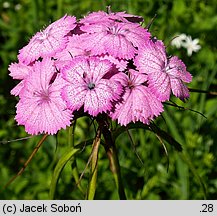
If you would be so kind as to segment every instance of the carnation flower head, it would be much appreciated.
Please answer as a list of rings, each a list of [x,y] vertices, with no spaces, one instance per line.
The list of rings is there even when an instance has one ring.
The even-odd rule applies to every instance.
[[[129,70],[128,75],[123,73],[116,75],[112,78],[118,81],[123,85],[124,89],[124,93],[122,98],[115,106],[114,111],[110,113],[113,120],[117,119],[119,124],[125,126],[131,122],[135,122],[139,121],[145,124],[149,124],[149,123],[154,117],[159,115],[163,111],[163,107],[161,102],[150,92],[147,86],[147,75],[138,72],[134,70]]]
[[[82,57],[77,57],[72,60],[70,64],[63,69],[63,77],[68,83],[63,89],[62,95],[64,100],[67,102],[67,107],[73,111],[78,110],[84,105],[84,112],[88,112],[90,115],[95,116],[100,113],[105,112],[110,110],[112,106],[112,101],[117,100],[122,91],[121,85],[111,79],[105,77],[108,73],[111,75],[113,69],[113,65],[109,61],[105,60],[101,60],[95,57],[86,58]]]
[[[189,93],[188,89],[183,82],[187,83],[191,82],[192,78],[191,74],[187,70],[186,72],[186,67],[184,63],[176,56],[167,58],[165,47],[162,41],[154,40],[149,40],[139,51],[138,55],[136,58],[136,65],[140,72],[148,75],[148,80],[149,88],[157,97],[159,100],[164,101],[169,100],[171,91],[172,91],[174,95],[182,100],[189,97]]]
[[[60,129],[70,125],[70,120],[72,116],[70,111],[66,108],[66,105],[61,96],[61,90],[65,84],[65,81],[61,78],[60,74],[57,74],[52,60],[46,58],[41,61],[36,62],[32,67],[32,70],[29,74],[25,79],[23,88],[20,93],[20,100],[17,105],[16,117],[15,118],[19,125],[24,125],[25,129],[28,133],[33,135],[41,133],[55,134]]]
[[[44,58],[45,57],[50,57],[54,55],[56,53],[62,50],[66,47],[67,39],[67,34],[76,27],[76,18],[74,17],[69,16],[65,15],[65,16],[49,25],[47,28],[42,31],[38,32],[31,38],[29,43],[19,51],[18,59],[21,62],[28,64],[36,60],[40,57]]]
[[[72,58],[79,56],[88,56],[92,53],[89,51],[89,52],[85,50],[85,48],[81,45],[84,41],[88,39],[87,36],[88,35],[83,34],[81,35],[71,35],[73,36],[69,37],[68,42],[66,48],[62,50],[63,51],[57,53],[54,57],[56,59],[55,64],[59,70],[60,69],[64,67],[64,66],[68,64],[68,62],[72,60]]]
[[[28,44],[19,51],[18,59],[20,63],[14,63],[9,66],[10,76],[20,82],[10,93],[19,97],[15,119],[19,125],[24,125],[27,132],[34,135],[41,133],[55,134],[60,129],[69,126],[74,112],[78,110],[95,117],[99,114],[104,113],[120,124],[125,126],[132,122],[140,122],[148,124],[163,111],[162,102],[169,100],[171,92],[176,96],[183,100],[189,96],[189,92],[184,83],[191,83],[191,74],[187,72],[184,63],[176,56],[168,57],[163,42],[156,39],[151,39],[151,34],[139,24],[143,21],[142,17],[121,12],[112,12],[108,6],[108,12],[99,11],[91,13],[76,23],[76,17],[66,15],[33,36]],[[190,47],[190,42],[185,44],[190,53],[198,50],[197,41]]]
[[[80,29],[88,34],[88,39],[81,45],[87,50],[92,52],[92,54],[97,55],[106,54],[111,55],[116,58],[129,59],[133,58],[137,52],[137,48],[143,45],[144,42],[149,39],[150,33],[145,29],[141,27],[138,23],[134,23],[127,21],[123,20],[123,21],[118,20],[109,18],[108,19],[106,15],[106,19],[100,22],[97,18],[95,23],[93,17],[98,16],[95,12],[94,15],[90,14],[89,17],[91,17],[91,21],[89,21],[88,17],[80,21],[83,24]],[[101,13],[98,15],[101,16]]]

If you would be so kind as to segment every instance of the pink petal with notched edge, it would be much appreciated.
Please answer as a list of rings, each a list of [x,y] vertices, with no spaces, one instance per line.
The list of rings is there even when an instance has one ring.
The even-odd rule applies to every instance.
[[[13,63],[9,66],[8,70],[10,71],[9,75],[15,79],[21,80],[11,91],[10,93],[13,95],[17,96],[19,95],[21,91],[24,86],[24,80],[28,75],[28,74],[32,72],[32,67],[21,63]]]
[[[180,79],[175,79],[171,78],[171,88],[174,95],[182,100],[184,100],[184,99],[189,97],[189,91],[188,89]]]
[[[116,20],[124,22],[134,22],[132,23],[142,22],[143,20],[144,19],[140,16],[133,15],[129,14],[125,14],[127,13],[125,12],[107,13],[103,11],[99,11],[97,12],[93,12],[88,15],[82,19],[81,18],[81,23],[88,24],[94,24],[99,22],[103,22],[111,20]]]
[[[107,40],[106,39],[106,35],[108,35],[104,32],[99,32],[101,33],[97,33],[87,34],[87,38],[86,41],[83,42],[82,45],[83,48],[88,51],[91,51],[92,55],[97,55],[106,54],[107,50],[106,52],[104,45],[105,44]]]
[[[67,39],[66,35],[72,30],[76,27],[76,18],[74,17],[69,16],[65,15],[64,17],[56,21],[51,24],[45,29],[42,31],[37,33],[33,36],[28,44],[19,51],[18,59],[21,62],[28,64],[32,62],[40,57],[44,58],[45,57],[49,57],[53,56],[57,52],[63,50],[66,46]]]
[[[151,40],[144,44],[143,48],[139,50],[138,56],[136,58],[135,63],[141,74],[142,73],[148,74],[148,80],[149,88],[154,95],[158,96],[156,97],[162,101],[169,100],[171,91],[178,97],[183,100],[185,96],[188,97],[189,95],[186,87],[185,87],[183,82],[191,82],[192,78],[191,74],[186,71],[186,66],[179,58],[175,56],[167,59],[165,48],[161,41],[155,41]]]
[[[171,88],[170,82],[170,78],[167,73],[155,72],[151,73],[153,74],[148,74],[148,82],[150,91],[160,100],[163,101],[169,100],[170,96]]]
[[[110,114],[113,120],[117,119],[119,124],[124,125],[126,125],[125,126],[131,122],[135,122],[139,121],[145,123],[143,124],[148,124],[154,117],[159,115],[163,110],[163,108],[161,102],[153,95],[149,91],[147,87],[143,86],[139,86],[137,87],[131,91],[128,88],[125,93],[123,97],[123,101],[121,104],[117,105],[116,106],[114,113]]]
[[[139,72],[132,69],[129,70],[130,74],[130,76],[129,74],[131,82],[136,86],[138,85],[145,84],[148,80],[148,76],[144,74],[139,73]]]
[[[122,96],[123,101],[122,103],[116,104],[114,112],[110,113],[111,118],[114,120],[116,120],[117,119],[119,124],[121,125],[125,125],[125,126],[132,121],[132,105],[131,100],[127,100],[130,96],[130,91],[128,90],[126,91],[125,92],[123,98]]]
[[[135,48],[130,41],[129,41],[124,37],[121,35],[111,35],[113,34],[106,36],[106,42],[102,45],[104,46],[104,50],[110,55],[114,56],[116,58],[130,59],[133,58],[136,52],[136,50]]]
[[[167,60],[165,48],[162,42],[160,41],[155,42],[155,43],[151,40],[150,40],[145,43],[144,43],[143,47],[139,49],[138,55],[135,60],[135,64],[139,70],[139,72],[149,74],[153,72],[159,71],[163,70],[167,62]]]
[[[128,82],[129,78],[125,73],[118,73],[114,75],[111,79],[112,79],[119,83],[124,87],[128,86]]]
[[[79,84],[83,82],[83,75],[84,75],[88,72],[89,68],[89,67],[88,63],[86,59],[82,57],[80,57],[72,59],[66,67],[64,67],[62,71],[63,77],[65,80],[73,84],[79,83],[77,84]]]
[[[119,71],[123,71],[126,70],[128,62],[129,61],[127,61],[123,59],[116,58],[111,55],[101,55],[100,54],[99,59],[104,60],[108,60],[112,63],[117,67]]]
[[[129,14],[124,13],[126,12],[119,12],[115,13],[115,14],[124,18],[128,21],[133,23],[137,23],[142,22],[144,21],[143,17],[135,15]]]
[[[108,60],[102,60],[102,61],[97,58],[93,57],[90,57],[88,62],[89,66],[89,69],[91,73],[90,77],[88,73],[87,72],[87,77],[92,80],[92,81],[97,83],[98,81],[102,80],[103,83],[103,79],[104,75],[111,71],[113,69],[112,65],[113,66]]]
[[[108,89],[107,88],[105,85],[103,89],[97,89],[91,92],[92,91],[87,91],[87,93],[84,104],[84,111],[89,113],[90,115],[95,116],[99,113],[101,113],[110,109],[111,108],[110,97],[109,99],[110,94],[107,92],[104,91]]]
[[[51,84],[50,82],[55,72],[55,68],[53,66],[53,61],[49,59],[45,59],[40,62],[36,62],[33,66],[33,72],[31,72],[25,80],[25,86],[22,90],[20,94],[20,100],[17,105],[17,113],[15,118],[19,125],[24,125],[27,132],[34,135],[41,133],[55,134],[60,129],[70,125],[70,120],[72,116],[70,111],[66,108],[66,104],[63,100],[60,94],[62,88],[65,84],[65,82],[58,73],[55,79]]]
[[[116,83],[113,83],[109,80],[102,79],[95,89],[94,91],[88,91],[86,97],[84,104],[84,111],[88,111],[92,116],[96,116],[99,113],[101,113],[111,109],[112,107],[111,99],[112,97],[113,101],[118,99],[120,94],[119,92],[123,91],[122,90]]]
[[[100,33],[104,32],[107,34],[106,30],[105,32],[106,26],[107,26],[107,27],[111,25],[112,21],[109,20],[109,21],[97,23],[92,24],[88,25],[81,25],[80,27],[81,31],[85,32],[83,33],[91,34],[96,33]]]
[[[81,34],[83,35],[73,35],[70,37],[69,37],[67,45],[65,49],[64,48],[61,52],[55,53],[57,54],[53,57],[56,59],[55,64],[60,70],[62,68],[69,63],[67,62],[70,61],[75,57],[80,56],[89,56],[90,54],[90,52],[88,52],[83,48],[82,44],[86,39],[87,41],[87,35],[85,34]]]
[[[26,76],[32,71],[32,67],[30,66],[28,66],[22,63],[12,63],[11,65],[10,63],[8,70],[10,71],[9,75],[15,79],[21,80],[25,79]]]
[[[146,40],[150,39],[150,33],[148,33],[146,29],[143,28],[138,24],[127,22],[128,23],[118,22],[114,20],[108,20],[110,21],[100,22],[81,26],[81,30],[87,33],[89,33],[89,37],[86,42],[84,42],[82,46],[87,50],[90,50],[93,55],[108,54],[118,58],[122,58],[129,59],[133,58],[136,53],[139,46],[143,46]]]
[[[17,96],[19,95],[21,91],[24,86],[24,80],[23,80],[19,82],[10,92],[12,95]]]
[[[147,30],[147,29],[142,28],[139,24],[130,23],[126,24],[122,24],[121,22],[122,27],[121,27],[125,33],[124,35],[127,40],[131,42],[134,46],[135,47],[141,47],[143,46],[145,42],[149,40],[151,35]]]
[[[84,83],[84,85],[80,84],[80,85],[73,84],[69,84],[65,86],[62,91],[62,97],[67,104],[68,109],[72,110],[73,111],[78,110],[83,106],[86,96],[86,87]]]
[[[159,115],[163,110],[162,104],[149,90],[149,88],[143,85],[147,78],[147,76],[139,73],[133,70],[129,70],[129,77],[125,74],[120,74],[114,75],[113,79],[115,79],[122,84],[125,89],[125,91],[121,101],[117,102],[114,109],[110,114],[110,115],[114,121],[116,118],[121,125],[126,125],[131,122],[140,121],[147,125],[154,117]]]
[[[64,79],[69,82],[73,84],[79,83],[79,84],[84,82],[86,77],[88,81],[89,80],[92,80],[92,82],[96,82],[100,80],[107,73],[112,69],[112,64],[107,60],[100,60],[99,58],[95,57],[90,57],[87,59],[84,57],[77,57],[72,60],[69,65],[64,68],[62,72]]]
[[[97,11],[99,12],[93,12],[89,14],[82,19],[81,18],[80,23],[87,24],[91,24],[101,22],[108,21],[108,14],[106,12],[102,11]]]
[[[62,128],[65,128],[70,125],[70,119],[71,115],[69,111],[63,109],[63,105],[62,100],[59,100],[59,102],[57,98],[54,104],[54,102],[48,103],[43,103],[39,106],[37,102],[34,100],[26,99],[28,100],[20,100],[17,105],[17,114],[15,118],[17,121],[19,125],[24,125],[25,127],[26,132],[30,134],[35,135],[42,133],[55,134],[59,130]]]
[[[87,39],[86,43],[83,43],[84,48],[87,50],[92,51],[90,52],[94,55],[108,54],[111,55],[116,58],[124,58],[129,59],[133,57],[136,52],[136,50],[130,42],[126,40],[123,36],[119,35],[115,35],[117,36],[103,32],[99,32],[101,33],[91,33]]]
[[[186,72],[186,67],[184,63],[176,56],[169,58],[169,62],[168,65],[170,69],[168,69],[168,75],[169,73],[171,77],[174,77],[180,79],[184,82],[189,83],[192,81],[192,76],[187,70]]]
[[[66,67],[64,67],[62,71],[63,77],[68,82],[66,85],[63,89],[62,94],[63,99],[66,101],[67,105],[68,108],[73,111],[76,110],[80,109],[84,102],[86,94],[86,90],[87,88],[83,79],[84,74],[85,75],[89,68],[88,69],[89,66],[87,62],[84,58],[76,58],[71,61]]]

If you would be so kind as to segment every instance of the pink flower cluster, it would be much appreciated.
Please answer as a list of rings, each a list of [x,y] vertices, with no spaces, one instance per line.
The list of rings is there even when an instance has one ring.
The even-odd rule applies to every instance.
[[[9,66],[10,76],[20,81],[16,87],[12,89],[11,94],[19,97],[19,101],[16,107],[16,120],[19,125],[24,125],[26,131],[30,134],[37,134],[42,133],[55,134],[60,129],[70,125],[76,111],[80,110],[94,117],[101,113],[105,113],[113,120],[117,120],[120,125],[126,125],[131,122],[139,121],[147,124],[164,110],[162,102],[170,99],[171,92],[182,100],[189,97],[189,92],[184,83],[189,83],[192,79],[190,73],[186,71],[185,64],[177,57],[167,56],[166,49],[163,42],[151,36],[150,32],[139,24],[143,20],[142,17],[131,15],[124,12],[108,13],[100,11],[91,13],[79,21],[74,17],[66,15],[53,23],[43,30],[35,34],[30,40],[28,44],[19,51],[18,63],[13,63]]]

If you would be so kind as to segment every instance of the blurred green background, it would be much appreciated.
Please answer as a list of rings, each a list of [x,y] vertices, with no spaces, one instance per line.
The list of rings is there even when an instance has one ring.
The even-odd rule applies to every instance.
[[[164,41],[168,48],[168,52],[173,55],[177,55],[186,63],[188,70],[193,76],[193,81],[188,87],[202,90],[217,91],[217,53],[216,46],[217,24],[217,5],[215,0],[128,0],[124,1],[100,0],[22,0],[6,1],[0,0],[0,143],[0,199],[49,199],[48,195],[53,171],[58,161],[68,148],[67,139],[67,131],[62,131],[56,136],[50,136],[43,145],[26,169],[24,173],[5,189],[3,187],[11,177],[17,173],[33,150],[36,144],[40,140],[40,136],[33,137],[21,141],[3,142],[11,140],[27,137],[23,127],[18,127],[14,121],[15,107],[18,99],[10,95],[10,91],[17,83],[8,76],[8,65],[12,62],[16,62],[18,50],[27,44],[32,35],[50,23],[66,14],[75,15],[78,19],[92,11],[105,10],[107,5],[111,5],[113,11],[126,11],[130,13],[143,16],[147,25],[155,14],[158,14],[150,29],[151,33]],[[183,147],[183,154],[178,153],[173,147],[165,143],[168,153],[168,158],[162,145],[153,133],[140,129],[130,131],[133,141],[133,146],[126,132],[117,139],[117,145],[124,185],[128,199],[204,199],[205,195],[207,199],[217,199],[217,97],[213,95],[191,92],[190,98],[186,104],[172,97],[173,101],[180,105],[203,113],[207,118],[193,112],[165,105],[165,113],[154,122],[160,127],[172,135]],[[112,175],[109,169],[109,164],[104,150],[101,146],[96,195],[95,199],[118,199],[118,195]],[[85,199],[78,189],[72,176],[72,171],[70,161],[65,167],[60,177],[55,198],[60,199]],[[169,45],[170,41],[181,32],[198,39],[202,49],[188,57],[185,48],[178,49]],[[83,118],[77,122],[75,133],[75,144],[94,136],[94,128],[89,119]],[[76,157],[80,175],[83,172],[91,151],[89,145]],[[83,188],[87,187],[89,169],[87,169],[81,181]],[[167,165],[169,157],[169,170]],[[139,156],[143,162],[139,161]]]

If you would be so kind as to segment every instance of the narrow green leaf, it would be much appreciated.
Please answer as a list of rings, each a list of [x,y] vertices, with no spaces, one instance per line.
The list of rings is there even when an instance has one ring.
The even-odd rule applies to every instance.
[[[98,166],[98,155],[99,147],[101,139],[101,128],[99,127],[97,131],[96,137],[95,138],[93,142],[92,152],[91,155],[92,155],[91,162],[91,175],[88,187],[87,199],[89,200],[93,200],[95,195],[96,189],[97,176]]]
[[[182,151],[182,147],[180,143],[175,140],[170,134],[156,126],[155,124],[151,123],[149,126],[139,122],[135,124],[129,124],[127,127],[123,126],[116,129],[113,133],[113,139],[116,140],[121,133],[126,132],[127,128],[129,130],[131,129],[142,128],[146,130],[152,131],[153,132],[166,141],[171,145],[178,151]]]
[[[54,197],[58,180],[62,171],[64,167],[71,158],[77,154],[80,150],[79,148],[73,148],[69,150],[67,150],[67,151],[60,159],[57,164],[54,170],[54,172],[52,178],[50,189],[49,197],[50,199],[54,199]]]
[[[74,148],[84,149],[86,145],[87,146],[92,145],[94,139],[93,138],[83,141],[76,145],[75,146]]]
[[[151,124],[150,125],[151,130],[163,139],[169,143],[167,144],[173,145],[171,146],[175,147],[176,150],[180,152],[182,151],[182,147],[180,143],[175,140],[170,134],[156,126],[157,125]]]
[[[72,170],[72,174],[74,178],[76,184],[78,188],[83,195],[85,195],[85,191],[81,185],[80,176],[79,178],[79,173],[76,161],[74,157],[71,159],[72,163],[71,166]]]
[[[72,174],[74,178],[76,184],[78,188],[83,195],[85,194],[85,190],[82,188],[81,183],[79,179],[79,173],[77,165],[77,162],[75,157],[72,157],[70,161],[71,162]],[[73,121],[70,127],[67,128],[68,132],[68,144],[69,148],[74,148],[75,145],[74,140],[74,136],[76,124],[76,120],[73,120]]]
[[[125,133],[128,128],[128,130],[132,129],[141,128],[148,130],[149,130],[149,127],[146,125],[139,122],[135,124],[133,123],[128,124],[130,125],[118,127],[114,132],[113,130],[112,137],[114,141],[119,137],[117,136],[121,135],[124,131]]]
[[[180,199],[189,199],[189,180],[190,182],[189,175],[189,167],[184,161],[179,158],[177,158],[176,165],[177,174],[180,187],[179,186],[180,192]],[[179,131],[177,122],[174,119],[174,117],[167,109],[164,113],[164,117],[167,124],[170,132],[173,137],[176,137],[176,140],[178,140],[178,142],[183,144],[183,148],[185,151],[185,139],[183,134]]]
[[[180,158],[187,164],[189,168],[192,172],[195,177],[199,183],[202,189],[204,197],[204,199],[207,199],[207,191],[205,183],[200,176],[194,165],[189,157],[188,153],[186,151],[185,153],[183,152],[179,154]]]

